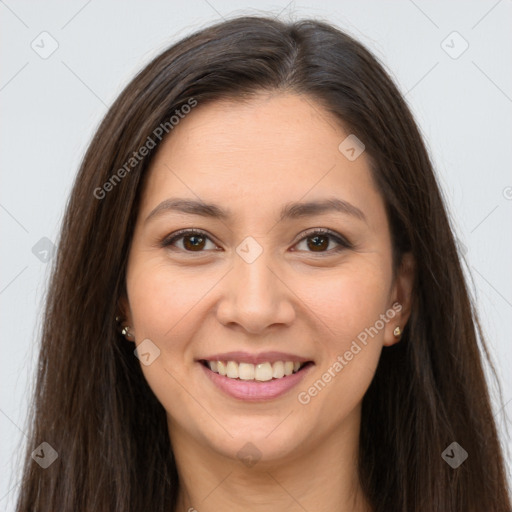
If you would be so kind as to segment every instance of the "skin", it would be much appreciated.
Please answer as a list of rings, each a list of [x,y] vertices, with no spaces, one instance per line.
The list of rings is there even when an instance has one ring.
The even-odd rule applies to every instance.
[[[350,162],[337,148],[349,133],[311,98],[289,93],[265,93],[245,101],[222,101],[198,106],[174,128],[159,150],[147,177],[129,256],[127,272],[127,296],[121,299],[121,308],[137,345],[148,337],[161,352],[151,365],[141,365],[145,378],[167,412],[169,433],[180,477],[179,511],[261,511],[272,508],[288,511],[360,511],[371,510],[360,489],[356,469],[362,399],[373,378],[382,348],[399,342],[392,330],[407,323],[414,265],[408,254],[397,274],[393,276],[390,232],[383,199],[372,180],[366,153]],[[214,353],[240,350],[252,353],[276,350],[303,356],[316,364],[297,387],[278,398],[264,402],[246,402],[227,396],[211,383],[197,359]],[[371,326],[398,301],[403,307],[362,349],[307,405],[298,402],[298,393],[305,391],[348,349],[360,333]],[[346,201],[363,211],[366,221],[336,211],[292,220],[279,221],[280,208],[287,202],[316,200],[335,197]],[[151,211],[164,200],[173,197],[190,198],[231,208],[235,217],[226,221],[169,211],[144,222]],[[327,228],[347,238],[355,247],[333,252],[339,245],[331,238],[317,251],[302,233],[313,228]],[[190,250],[190,237],[176,240],[172,247],[161,247],[160,242],[179,229],[199,228],[210,236],[198,251]],[[250,265],[236,253],[236,247],[249,235],[263,248],[263,253]],[[236,454],[250,441],[262,457],[251,468],[240,461]]]

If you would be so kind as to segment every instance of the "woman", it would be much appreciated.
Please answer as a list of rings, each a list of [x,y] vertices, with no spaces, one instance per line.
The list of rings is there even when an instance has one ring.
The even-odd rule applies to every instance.
[[[18,510],[212,511],[216,510],[487,511],[511,511],[502,455],[482,366],[480,347],[485,351],[477,316],[472,308],[446,212],[423,141],[403,98],[374,56],[352,38],[325,23],[308,20],[287,24],[264,17],[243,17],[217,24],[187,37],[156,58],[135,77],[112,106],[88,149],[68,204],[46,310],[32,428]]]

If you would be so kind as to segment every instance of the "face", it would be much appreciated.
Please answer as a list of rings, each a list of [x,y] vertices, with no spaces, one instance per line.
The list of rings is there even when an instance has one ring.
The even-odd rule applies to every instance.
[[[171,442],[187,440],[229,458],[240,457],[240,450],[255,450],[262,460],[293,460],[341,432],[357,432],[360,415],[360,404],[374,374],[382,348],[399,340],[392,332],[397,325],[403,327],[407,319],[410,278],[405,272],[393,276],[391,239],[384,202],[371,178],[368,156],[338,149],[348,134],[339,123],[309,97],[290,94],[262,95],[243,103],[224,101],[197,107],[175,127],[158,152],[147,177],[130,252],[127,273],[127,296],[121,303],[141,354],[141,368],[152,390],[167,412]],[[183,203],[181,209],[169,202],[179,199],[213,206],[206,209]]]

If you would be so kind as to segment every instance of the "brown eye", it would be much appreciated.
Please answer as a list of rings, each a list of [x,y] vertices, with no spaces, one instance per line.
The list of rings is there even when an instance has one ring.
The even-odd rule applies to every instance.
[[[301,250],[306,250],[306,252],[323,253],[328,253],[330,254],[339,252],[343,250],[352,248],[352,245],[342,236],[325,229],[316,229],[308,233],[300,240],[297,246],[304,242],[306,243],[306,249],[298,249]],[[330,243],[334,241],[335,247],[329,249]]]
[[[162,243],[162,247],[176,246],[177,248],[187,252],[204,252],[204,249],[207,249],[207,242],[210,241],[211,245],[210,249],[214,249],[217,247],[204,232],[193,230],[185,230],[174,234],[169,238],[165,239]],[[182,247],[181,247],[175,243],[182,240]]]
[[[199,250],[203,249],[205,244],[206,237],[195,235],[188,235],[183,237],[182,237],[184,241],[183,244],[186,249],[189,250],[195,251],[196,249]]]
[[[308,243],[308,248],[309,248],[313,251],[321,251],[327,249],[327,248],[329,244],[329,237],[324,235],[316,235],[312,237],[307,237]]]
[[[316,229],[308,233],[302,238],[296,246],[306,242],[306,249],[298,249],[314,253],[326,253],[331,254],[336,253],[348,248],[352,248],[352,245],[344,237],[328,230],[320,229]],[[171,235],[161,243],[162,247],[173,247],[189,253],[193,252],[198,253],[217,249],[216,244],[212,242],[210,238],[206,233],[196,230],[183,230]],[[332,243],[333,241],[336,247],[330,248]],[[178,246],[180,241],[182,241],[182,247]],[[207,247],[209,242],[211,246]]]

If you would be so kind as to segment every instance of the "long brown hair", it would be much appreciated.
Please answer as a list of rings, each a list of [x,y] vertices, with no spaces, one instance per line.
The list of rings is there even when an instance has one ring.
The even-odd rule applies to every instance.
[[[119,298],[125,294],[125,270],[144,178],[157,149],[136,161],[129,160],[164,126],[166,135],[172,136],[171,116],[193,100],[200,105],[220,99],[246,97],[262,91],[283,91],[305,95],[332,113],[364,143],[372,164],[372,173],[386,203],[393,241],[395,266],[400,264],[402,253],[411,251],[416,261],[412,314],[400,343],[383,350],[376,374],[363,400],[360,439],[359,473],[363,489],[376,512],[510,512],[511,508],[500,445],[482,365],[482,354],[489,358],[465,282],[448,217],[426,148],[407,105],[381,64],[358,42],[327,23],[309,20],[286,23],[270,18],[249,16],[218,23],[181,40],[149,63],[129,84],[109,110],[86,152],[68,203],[48,292],[26,460],[17,511],[174,511],[178,489],[178,477],[169,438],[165,412],[147,384],[132,348],[116,330],[115,317]],[[51,466],[43,470],[29,455],[41,442],[48,442],[60,455]],[[440,455],[453,442],[457,442],[470,456],[455,470]]]

